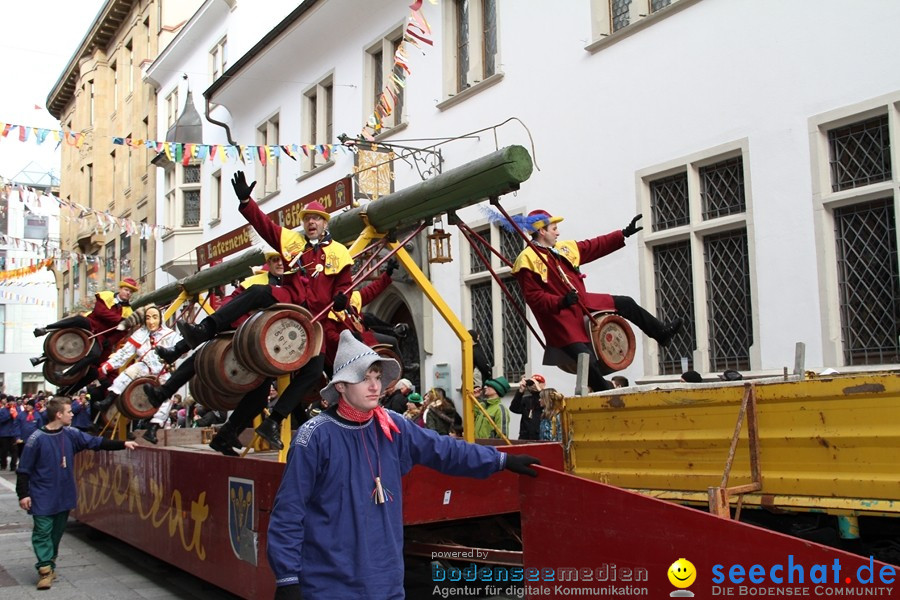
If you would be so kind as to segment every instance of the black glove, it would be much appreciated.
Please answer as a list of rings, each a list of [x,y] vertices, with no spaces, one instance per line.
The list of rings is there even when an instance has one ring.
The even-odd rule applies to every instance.
[[[578,301],[578,292],[573,289],[568,291],[566,295],[562,297],[561,304],[561,308],[567,308],[577,303]]]
[[[342,311],[346,309],[348,304],[348,299],[346,295],[342,292],[338,292],[333,299],[333,310],[338,312]]]
[[[525,455],[511,454],[507,453],[506,469],[521,475],[527,475],[533,477],[537,477],[538,474],[536,470],[530,467],[530,465],[537,464],[541,464],[539,459],[533,456]]]
[[[241,202],[245,202],[250,198],[252,191],[256,184],[256,180],[248,186],[243,171],[237,171],[231,181],[233,187],[236,195]]]
[[[637,226],[637,221],[642,218],[642,214],[637,214],[632,220],[629,225],[625,227],[622,231],[625,238],[629,237],[642,230],[644,226]]]
[[[392,277],[393,272],[399,267],[399,263],[396,259],[392,257],[385,263],[385,267],[384,272],[389,276],[387,277]]]
[[[299,584],[293,584],[289,585],[276,587],[276,591],[274,596],[274,600],[302,600],[302,594]]]

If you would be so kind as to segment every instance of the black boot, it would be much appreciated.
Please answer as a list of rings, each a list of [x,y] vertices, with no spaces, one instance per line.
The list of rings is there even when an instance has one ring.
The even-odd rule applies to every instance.
[[[663,347],[668,346],[674,336],[681,331],[683,324],[683,320],[680,318],[676,318],[662,327],[656,339],[659,345]]]
[[[142,390],[153,407],[158,408],[172,395],[164,389],[164,386],[156,387],[149,383],[147,383],[142,385]]]
[[[159,425],[154,423],[150,423],[148,427],[144,433],[142,437],[147,441],[155,445],[158,443],[158,439],[156,435],[157,430],[159,429]]]
[[[37,338],[45,336],[48,332],[49,331],[45,328],[38,327],[33,330],[33,334],[35,338]]]
[[[182,353],[175,347],[169,348],[160,347],[156,347],[155,351],[160,358],[165,362],[169,364],[173,363],[180,357]]]
[[[179,321],[177,325],[178,330],[184,339],[192,349],[213,338],[215,334],[215,323],[211,318],[206,318],[199,324],[195,324]]]
[[[43,363],[48,359],[45,355],[42,355],[38,357],[33,357],[29,359],[32,365],[36,367],[37,366]]]
[[[267,417],[260,426],[255,429],[256,434],[258,435],[269,443],[271,447],[277,450],[282,450],[284,446],[280,438],[280,426],[282,425],[271,417]]]
[[[105,410],[111,406],[120,395],[114,392],[109,392],[107,396],[102,400],[99,401],[95,404],[99,412]]]

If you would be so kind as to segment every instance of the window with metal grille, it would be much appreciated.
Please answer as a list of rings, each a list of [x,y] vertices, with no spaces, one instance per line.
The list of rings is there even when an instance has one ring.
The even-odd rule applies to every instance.
[[[489,360],[493,363],[493,339],[494,341],[492,298],[492,281],[470,285],[472,328],[480,333],[480,342]]]
[[[184,208],[183,213],[183,226],[188,227],[198,226],[200,222],[200,190],[185,190],[183,193]]]
[[[742,156],[699,168],[703,219],[710,219],[746,211],[745,202],[745,194]]]
[[[623,28],[630,24],[630,7],[632,0],[610,0],[610,13],[613,32]]]
[[[836,209],[834,213],[842,342],[845,365],[860,365],[900,363],[900,349],[897,344],[900,333],[900,283],[898,279],[898,263],[895,214],[892,197]]]
[[[689,208],[687,174],[681,173],[650,182],[650,189],[653,232],[688,224],[690,219]]]
[[[892,167],[890,153],[890,142],[887,115],[877,117],[828,131],[832,187],[832,191],[838,191],[890,180],[892,176]]]
[[[191,165],[183,167],[183,184],[195,184],[200,183],[200,165]]]
[[[519,381],[524,375],[527,361],[527,332],[525,322],[505,298],[502,305],[503,357],[503,374],[511,382]],[[523,294],[517,280],[512,277],[502,279],[519,307],[525,307]]]
[[[499,230],[500,234],[500,246],[499,251],[503,256],[512,262],[514,262],[519,253],[523,250],[525,243],[521,235],[517,232],[507,230],[501,227]]]
[[[115,245],[115,241],[109,241],[105,247],[105,281],[106,289],[115,289],[115,285],[116,261],[115,256],[116,252]]]
[[[704,240],[704,254],[706,281],[707,320],[710,339],[710,369],[714,371],[750,369],[750,348],[753,343],[752,313],[747,232],[743,229],[707,236]]]
[[[655,278],[657,315],[659,319],[666,322],[680,316],[684,321],[684,325],[680,333],[673,337],[669,346],[659,349],[659,374],[678,374],[683,371],[681,360],[684,356],[691,364],[694,350],[697,346],[694,323],[694,296],[690,242],[686,240],[654,248],[654,274]]]
[[[487,245],[477,239],[473,238],[473,242],[469,247],[470,269],[471,274],[481,273],[487,271],[487,268],[478,255],[475,249],[476,245],[482,254],[487,260],[491,260],[492,255]],[[491,232],[489,227],[485,227],[474,231],[486,240],[490,240]]]
[[[494,74],[496,70],[495,61],[497,50],[496,9],[495,0],[482,0],[482,17],[483,51],[483,77],[486,78]]]
[[[120,277],[126,277],[130,276],[132,270],[130,257],[131,249],[131,237],[124,231],[120,236],[120,252],[119,250],[120,259],[119,263]]]

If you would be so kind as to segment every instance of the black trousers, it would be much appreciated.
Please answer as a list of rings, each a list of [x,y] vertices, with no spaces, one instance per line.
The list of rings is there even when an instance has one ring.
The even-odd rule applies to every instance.
[[[75,327],[91,330],[91,325],[89,320],[85,317],[77,314],[76,316],[68,317],[45,326],[45,329],[52,330]]]
[[[239,435],[252,421],[257,415],[261,414],[267,403],[270,389],[274,379],[268,377],[263,383],[246,394],[228,419],[226,426],[233,431],[235,435]]]
[[[269,307],[276,303],[271,286],[267,285],[254,285],[220,308],[204,320],[204,324],[208,320],[215,324],[213,334],[228,329],[233,321],[253,310]]]
[[[273,408],[272,418],[279,422],[293,413],[301,404],[307,393],[320,383],[325,366],[325,356],[320,354],[314,357],[298,371],[294,373],[290,383],[281,395]]]
[[[588,354],[589,358],[588,375],[588,383],[593,391],[601,391],[613,388],[612,384],[603,378],[598,358],[593,349],[589,344],[582,342],[578,342],[561,348],[566,354],[577,361],[578,355],[584,353]]]
[[[650,313],[635,302],[631,297],[623,296],[612,296],[614,301],[615,309],[617,313],[635,325],[642,331],[651,338],[655,340],[660,337],[664,327],[663,323]]]
[[[18,456],[16,444],[16,438],[13,436],[4,436],[0,438],[0,469],[5,469],[9,466],[14,469],[16,465]]]
[[[167,399],[173,395],[194,376],[196,371],[195,366],[195,360],[196,354],[192,354],[181,363],[175,370],[167,381],[159,387],[164,391]]]

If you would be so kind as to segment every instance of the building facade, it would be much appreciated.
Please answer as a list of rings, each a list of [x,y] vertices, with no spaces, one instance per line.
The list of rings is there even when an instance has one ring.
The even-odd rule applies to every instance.
[[[665,350],[638,333],[636,361],[623,374],[633,381],[676,379],[685,367],[708,375],[732,368],[760,376],[794,368],[795,343],[804,342],[807,367],[844,370],[897,367],[900,326],[900,276],[896,214],[900,183],[895,163],[900,74],[882,68],[877,57],[895,55],[900,44],[890,28],[900,15],[900,4],[876,0],[859,20],[846,18],[853,5],[843,0],[819,1],[814,14],[802,3],[750,0],[581,0],[563,5],[538,1],[451,0],[422,6],[431,29],[416,46],[404,38],[409,11],[393,2],[373,0],[362,11],[354,0],[305,0],[264,32],[254,8],[237,3],[207,30],[195,60],[210,59],[218,39],[227,39],[228,59],[197,102],[209,143],[264,144],[335,144],[340,133],[358,136],[399,64],[393,59],[399,47],[408,75],[376,140],[440,150],[440,168],[446,171],[511,143],[528,147],[538,168],[520,190],[501,199],[508,212],[519,215],[540,208],[564,217],[561,239],[585,239],[624,227],[635,214],[642,213],[644,230],[617,252],[582,268],[589,290],[629,295],[662,318],[684,317],[687,326]],[[465,323],[480,330],[499,374],[513,379],[538,370],[557,388],[572,389],[573,377],[541,365],[542,352],[472,249],[453,231],[454,262],[427,266],[432,283]],[[200,207],[195,234],[207,242],[244,225],[227,182],[238,168],[258,181],[254,196],[267,213],[345,176],[356,176],[358,156],[345,151],[312,151],[291,160],[216,163],[199,168]],[[456,388],[460,369],[459,343],[413,285],[400,281],[373,308],[391,320],[409,319],[415,329],[424,387],[446,372]],[[509,258],[517,254],[523,243],[488,217],[483,206],[461,210],[459,216]],[[412,185],[437,171],[427,154],[394,161],[387,178],[397,190]],[[157,200],[175,210],[160,217],[184,226],[184,202],[167,203],[159,189]],[[493,265],[503,280],[511,280],[508,266],[493,256]],[[162,93],[184,85],[159,76]]]
[[[92,306],[94,293],[111,288],[123,277],[133,277],[152,290],[156,285],[157,265],[155,238],[161,230],[156,229],[156,179],[149,161],[157,154],[131,140],[150,140],[156,129],[157,118],[155,89],[142,81],[142,72],[173,37],[199,5],[197,1],[178,2],[158,0],[109,0],[104,5],[48,96],[47,106],[52,115],[60,120],[64,132],[84,135],[79,143],[67,140],[62,146],[60,197],[65,201],[83,207],[69,225],[64,221],[61,236],[62,248],[77,255],[61,275],[69,295],[64,304],[75,308]]]

